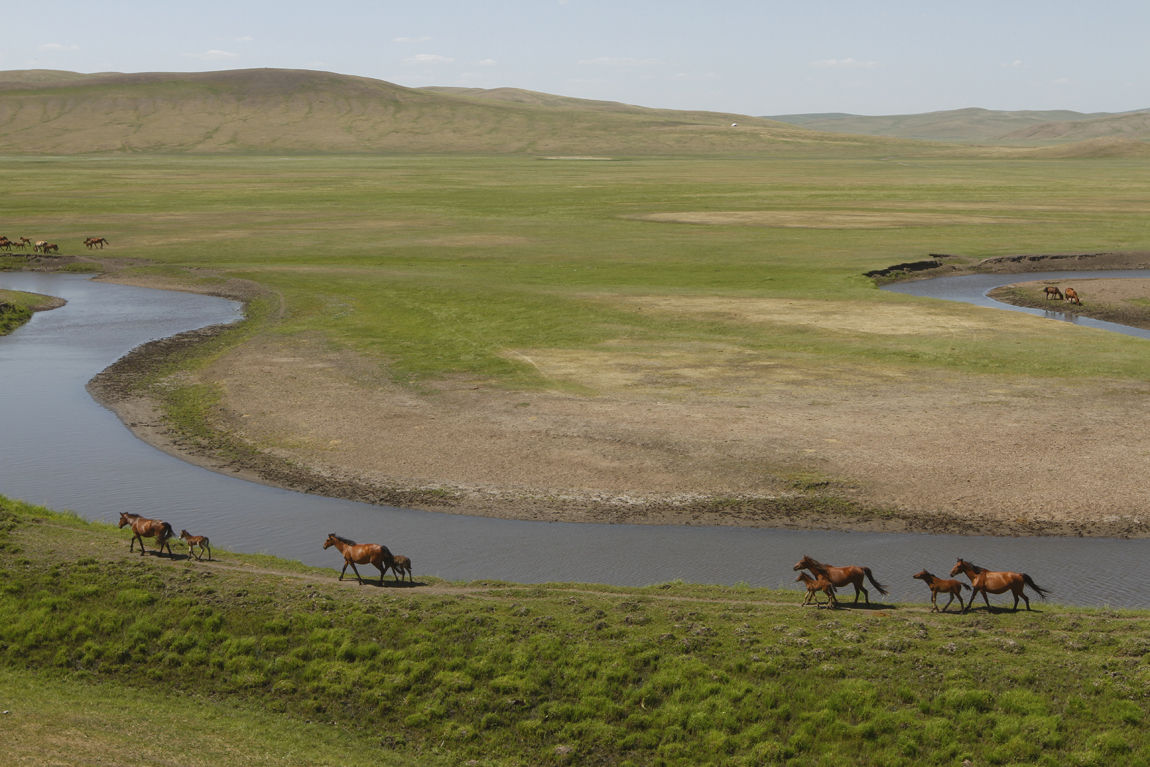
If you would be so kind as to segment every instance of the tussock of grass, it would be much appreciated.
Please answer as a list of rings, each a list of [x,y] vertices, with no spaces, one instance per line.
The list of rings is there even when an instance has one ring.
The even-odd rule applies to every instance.
[[[258,707],[270,725],[236,747],[266,754],[264,764],[296,747],[276,734],[302,721],[329,722],[359,744],[372,740],[416,763],[539,764],[959,764],[1146,764],[1150,750],[1143,709],[1150,690],[1150,620],[1144,612],[1067,609],[1043,605],[1038,611],[931,615],[924,604],[835,611],[799,608],[800,593],[673,583],[641,589],[555,584],[532,586],[487,582],[392,590],[336,583],[334,572],[281,567],[270,557],[244,568],[247,557],[220,551],[217,565],[129,554],[118,531],[5,499],[0,506],[0,673],[19,680],[26,667],[51,690],[69,678],[79,719],[103,690],[140,690],[145,702],[175,690],[196,700],[234,708],[242,722]],[[157,723],[188,715],[187,727],[208,726],[224,732],[215,714],[165,706],[152,713],[134,712]],[[27,748],[38,726],[22,726],[15,748]],[[105,729],[99,733],[135,764],[129,750]]]

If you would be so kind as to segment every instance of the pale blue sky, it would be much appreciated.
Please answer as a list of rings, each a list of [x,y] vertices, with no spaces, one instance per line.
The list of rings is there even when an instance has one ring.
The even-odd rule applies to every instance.
[[[518,88],[655,107],[725,111],[755,115],[839,111],[869,114],[912,113],[974,106],[995,109],[1063,109],[1113,112],[1150,108],[1150,3],[1140,0],[1089,3],[1058,0],[787,0],[473,0],[362,1],[210,0],[173,4],[157,0],[2,0],[0,69],[61,69],[85,72],[197,71],[258,67],[317,69],[376,78],[411,87],[434,85]]]

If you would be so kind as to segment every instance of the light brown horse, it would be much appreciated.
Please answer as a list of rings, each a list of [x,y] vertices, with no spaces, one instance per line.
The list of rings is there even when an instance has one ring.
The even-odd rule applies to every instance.
[[[167,522],[143,517],[137,514],[121,512],[118,527],[122,528],[130,524],[133,533],[133,537],[130,544],[130,552],[134,550],[134,545],[137,539],[141,545],[141,556],[145,553],[143,538],[148,537],[155,537],[157,544],[157,553],[162,554],[166,547],[170,557],[173,553],[170,546],[169,539],[175,536],[172,526]]]
[[[822,605],[817,599],[817,593],[821,591],[828,597],[827,606],[838,607],[834,586],[823,575],[813,576],[805,572],[801,572],[795,581],[804,583],[807,593],[803,606],[813,603],[817,606]]]
[[[393,575],[399,574],[398,580],[403,580],[403,574],[406,572],[408,579],[413,581],[411,560],[407,556],[401,555],[394,555],[392,567]]]
[[[101,237],[89,237],[84,240],[85,246],[90,249],[97,248],[101,249],[110,243],[105,238]]]
[[[937,603],[938,593],[945,593],[949,595],[949,600],[940,612],[945,612],[956,597],[960,603],[960,612],[964,607],[962,588],[968,589],[972,588],[961,581],[955,580],[941,579],[926,570],[922,570],[912,578],[923,580],[931,590],[932,611],[940,611]]]
[[[377,567],[380,571],[380,583],[382,587],[385,572],[390,567],[394,567],[394,557],[386,546],[372,543],[358,544],[349,539],[330,533],[323,545],[324,550],[334,545],[343,556],[345,561],[339,580],[343,579],[346,569],[350,565],[355,573],[360,584],[364,582],[355,565],[369,563]]]
[[[1044,289],[1044,295],[1046,300],[1063,300],[1063,294],[1057,286],[1046,286]]]
[[[857,603],[860,591],[865,598],[867,604],[869,604],[869,593],[863,585],[864,575],[883,596],[888,593],[885,587],[875,579],[869,567],[855,566],[834,566],[826,565],[804,554],[802,559],[792,567],[795,571],[806,569],[816,576],[821,575],[831,582],[837,589],[851,584],[855,590],[855,598],[853,602]]]
[[[205,550],[208,552],[208,560],[212,561],[212,555],[209,537],[201,535],[192,535],[182,528],[179,536],[188,546],[189,550],[189,554],[194,554],[198,560],[202,560],[202,555]],[[197,554],[192,550],[198,547],[199,553]]]
[[[1081,301],[1075,289],[1067,287],[1064,292],[1065,301],[1079,305],[1081,305]]]
[[[1005,571],[990,571],[959,558],[950,573],[951,577],[962,572],[970,579],[973,592],[963,613],[970,610],[977,595],[981,592],[989,612],[991,608],[987,594],[992,593],[998,594],[1011,591],[1014,598],[1013,610],[1016,610],[1020,596],[1024,600],[1028,611],[1031,609],[1029,599],[1024,592],[1024,587],[1028,586],[1037,592],[1044,601],[1050,591],[1039,587],[1028,574]]]

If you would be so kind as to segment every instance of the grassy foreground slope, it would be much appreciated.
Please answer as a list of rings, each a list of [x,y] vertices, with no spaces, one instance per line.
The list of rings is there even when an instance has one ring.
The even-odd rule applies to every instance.
[[[1031,613],[930,614],[925,603],[832,611],[799,607],[799,592],[670,584],[633,590],[569,584],[448,583],[432,580],[413,587],[340,585],[333,571],[217,549],[216,563],[189,561],[179,546],[175,558],[129,554],[127,533],[10,500],[0,500],[0,706],[5,712],[0,748],[7,764],[96,763],[113,757],[117,764],[336,764],[372,758],[418,765],[687,764],[915,765],[934,764],[1146,765],[1150,762],[1145,706],[1150,695],[1150,618],[1144,612],[1068,609],[1041,604]]]

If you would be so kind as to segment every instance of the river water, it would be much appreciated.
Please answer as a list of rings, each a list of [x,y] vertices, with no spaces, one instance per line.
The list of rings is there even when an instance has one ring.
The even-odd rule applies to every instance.
[[[868,564],[897,601],[925,601],[926,587],[909,577],[923,567],[944,576],[958,555],[991,568],[1025,571],[1064,604],[1150,607],[1150,540],[972,537],[681,526],[604,525],[509,521],[382,507],[277,489],[202,469],[154,449],[134,437],[113,414],[90,399],[84,386],[92,376],[141,343],[206,325],[236,321],[242,307],[225,299],[94,282],[80,275],[2,273],[0,287],[60,296],[69,302],[61,309],[37,313],[29,323],[0,341],[0,494],[114,523],[122,510],[161,518],[195,533],[209,535],[218,549],[273,554],[320,566],[341,567],[338,552],[321,549],[327,532],[387,544],[393,552],[411,556],[416,575],[434,575],[453,580],[495,579],[526,583],[571,581],[633,586],[680,580],[699,583],[797,588],[791,566],[805,553],[835,564]],[[963,291],[1000,308],[981,295],[994,286],[981,281],[943,284],[947,298],[962,300]],[[895,286],[894,290],[938,297],[942,279]],[[1019,275],[979,275],[1005,282],[1019,281]]]

